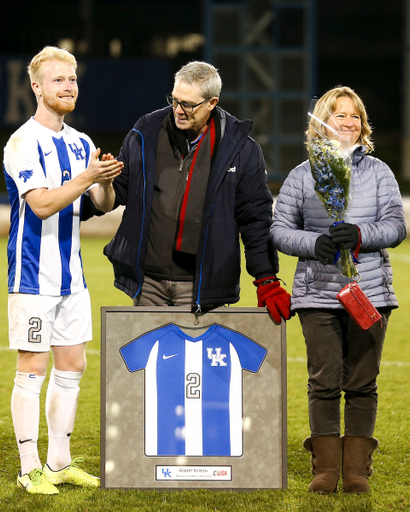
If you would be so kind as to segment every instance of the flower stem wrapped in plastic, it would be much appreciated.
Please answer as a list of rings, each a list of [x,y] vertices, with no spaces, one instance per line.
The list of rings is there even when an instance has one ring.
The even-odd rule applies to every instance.
[[[315,190],[321,202],[329,215],[335,224],[344,221],[346,211],[348,206],[349,198],[349,191],[351,176],[351,157],[341,149],[342,142],[339,140],[330,140],[325,133],[321,130],[317,137],[312,138],[308,143],[308,153],[312,174],[315,181]],[[354,278],[359,275],[353,257],[352,251],[343,247],[340,243],[339,253],[335,256],[335,261],[341,270],[342,274],[350,278]],[[327,128],[327,132],[336,132],[332,128],[309,112],[309,115]],[[336,134],[340,140],[340,135]]]

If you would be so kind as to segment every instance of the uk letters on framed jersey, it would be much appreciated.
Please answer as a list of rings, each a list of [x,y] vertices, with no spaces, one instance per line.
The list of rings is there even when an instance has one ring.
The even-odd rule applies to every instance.
[[[264,308],[219,308],[207,313],[195,314],[183,308],[157,307],[103,307],[102,312],[101,406],[101,488],[169,489],[196,488],[244,490],[267,488],[285,488],[287,484],[286,443],[286,346],[285,325],[276,326]]]

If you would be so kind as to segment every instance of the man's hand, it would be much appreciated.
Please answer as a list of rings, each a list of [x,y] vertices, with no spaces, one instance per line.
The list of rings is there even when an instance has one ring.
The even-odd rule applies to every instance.
[[[290,305],[291,296],[285,289],[280,286],[279,279],[275,276],[255,280],[253,283],[257,288],[258,307],[266,306],[275,323],[280,324],[282,319],[289,320],[291,316]]]
[[[115,193],[112,184],[114,178],[120,174],[124,165],[123,162],[118,162],[111,153],[103,154],[101,160],[97,160],[101,150],[98,148],[92,155],[87,171],[92,173],[93,179],[93,183],[97,183],[98,187],[93,187],[89,190],[89,194],[96,208],[103,212],[108,212],[113,208],[115,200]]]
[[[99,147],[96,151],[91,154],[91,158],[86,172],[88,172],[93,183],[99,183],[105,186],[109,185],[113,182],[114,178],[120,174],[124,165],[123,162],[118,162],[111,153],[103,154],[101,160],[98,159],[101,151]]]
[[[120,174],[124,163],[116,161],[111,154],[103,155],[101,162],[98,158],[100,153],[100,149],[92,153],[89,165],[86,170],[82,172],[73,179],[66,181],[63,186],[52,189],[41,188],[30,190],[23,196],[33,211],[40,219],[44,220],[68,206],[76,199],[85,192],[95,183],[98,183],[98,187],[90,188],[89,193],[97,208],[103,211],[108,211],[114,206],[115,193],[111,185],[114,178]]]

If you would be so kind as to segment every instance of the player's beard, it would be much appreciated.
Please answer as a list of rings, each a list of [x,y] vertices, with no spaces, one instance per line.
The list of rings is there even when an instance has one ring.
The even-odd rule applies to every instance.
[[[43,95],[43,100],[45,107],[51,110],[57,114],[63,116],[73,111],[75,107],[78,95],[74,95],[73,101],[69,102],[66,101],[62,98],[57,97],[49,95]]]

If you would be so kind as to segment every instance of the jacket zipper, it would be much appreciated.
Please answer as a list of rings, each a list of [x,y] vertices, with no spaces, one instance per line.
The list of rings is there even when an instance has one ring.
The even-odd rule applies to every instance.
[[[139,282],[139,286],[137,291],[133,298],[137,297],[141,290],[142,283],[139,271],[139,265],[142,241],[144,229],[146,206],[145,202],[146,200],[146,182],[145,159],[145,143],[144,138],[141,132],[137,130],[133,129],[133,130],[140,135],[141,139],[142,168],[143,170],[143,197],[142,195],[143,203],[142,226],[138,249],[137,260],[136,267],[137,265],[137,273]]]
[[[175,150],[176,153],[179,161],[179,170],[180,174],[182,172],[183,164],[183,158],[181,154],[178,150]]]
[[[201,313],[200,296],[201,288],[202,284],[203,268],[204,259],[206,247],[209,228],[209,219],[212,215],[215,207],[215,202],[213,205],[207,221],[207,225],[206,229],[205,238],[200,265],[199,280],[197,298],[196,302],[197,308],[196,313]]]

